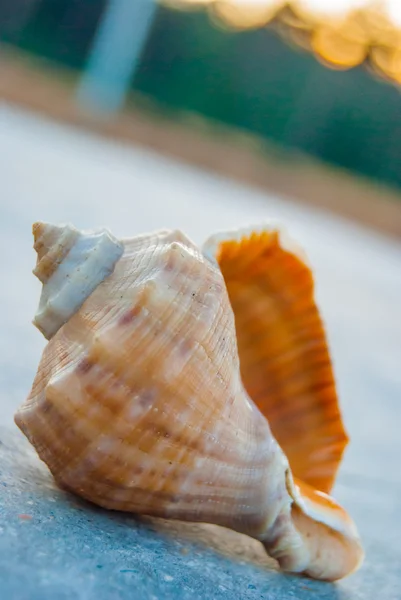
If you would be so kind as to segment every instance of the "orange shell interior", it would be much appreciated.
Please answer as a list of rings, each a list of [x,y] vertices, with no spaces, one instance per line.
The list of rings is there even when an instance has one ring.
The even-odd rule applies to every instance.
[[[224,277],[235,318],[242,379],[249,395],[269,422],[273,434],[287,456],[294,476],[314,488],[327,493],[331,490],[348,440],[340,413],[332,365],[323,324],[314,297],[314,281],[310,268],[296,252],[288,250],[281,245],[279,230],[252,234],[239,240],[223,241],[219,246],[216,257]]]

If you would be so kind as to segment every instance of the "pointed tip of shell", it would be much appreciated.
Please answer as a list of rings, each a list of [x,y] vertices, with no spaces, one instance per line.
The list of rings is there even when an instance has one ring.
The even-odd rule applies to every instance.
[[[80,307],[93,291],[104,279],[110,275],[123,251],[123,244],[115,238],[106,229],[95,232],[81,232],[70,224],[58,226],[42,222],[35,222],[32,228],[34,239],[34,248],[37,253],[37,263],[33,272],[43,284],[42,292],[38,310],[35,316],[33,323],[43,334],[46,339],[50,339],[58,330]]]
[[[39,261],[45,255],[47,246],[47,235],[49,231],[54,229],[54,226],[48,224],[43,222],[35,222],[32,226],[32,232],[34,239],[34,248],[37,253],[38,259]]]
[[[43,284],[47,282],[73,246],[80,232],[69,224],[59,226],[43,222],[35,222],[32,227],[32,231],[34,239],[34,248],[37,253],[37,263],[33,273]]]

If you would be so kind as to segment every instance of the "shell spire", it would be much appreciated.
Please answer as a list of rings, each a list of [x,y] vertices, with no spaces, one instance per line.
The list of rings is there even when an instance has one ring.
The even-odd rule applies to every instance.
[[[38,309],[33,322],[48,341],[57,332],[82,305],[87,298],[100,283],[111,274],[123,251],[123,245],[105,229],[94,232],[81,232],[71,225],[56,226],[48,223],[38,222],[33,225],[34,247],[37,253],[37,263],[33,272],[42,283],[43,287]]]

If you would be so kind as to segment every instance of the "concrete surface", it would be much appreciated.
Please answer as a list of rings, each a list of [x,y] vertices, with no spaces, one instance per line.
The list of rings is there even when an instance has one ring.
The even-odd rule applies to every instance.
[[[110,143],[38,119],[4,105],[0,107],[0,220],[2,231],[0,238],[0,545],[0,598],[5,600],[135,598],[141,600],[178,598],[207,600],[217,598],[358,600],[363,599],[401,600],[401,472],[399,464],[401,448],[401,245],[341,220],[233,183],[137,149]],[[28,392],[45,342],[31,324],[41,288],[31,273],[36,258],[32,249],[31,225],[34,220],[69,221],[80,227],[108,226],[116,235],[128,235],[161,227],[180,227],[198,243],[215,230],[271,219],[280,220],[306,249],[316,274],[318,299],[327,325],[345,420],[351,440],[334,493],[346,505],[357,522],[367,550],[366,562],[359,572],[334,586],[279,574],[255,541],[215,527],[183,524],[123,516],[96,509],[54,488],[51,477],[13,425],[12,415]]]

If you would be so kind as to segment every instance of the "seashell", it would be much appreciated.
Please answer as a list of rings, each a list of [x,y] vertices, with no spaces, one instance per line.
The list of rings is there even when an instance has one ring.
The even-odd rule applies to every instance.
[[[319,579],[336,580],[357,569],[364,555],[356,527],[344,509],[329,496],[347,441],[336,396],[335,383],[323,326],[313,296],[313,276],[300,250],[276,227],[222,234],[210,238],[201,250],[179,231],[161,231],[118,241],[107,231],[92,233],[40,223],[33,226],[38,262],[35,272],[44,285],[38,313],[34,322],[48,339],[29,397],[14,418],[61,486],[105,508],[174,519],[221,525],[257,538],[286,571],[301,573]]]

